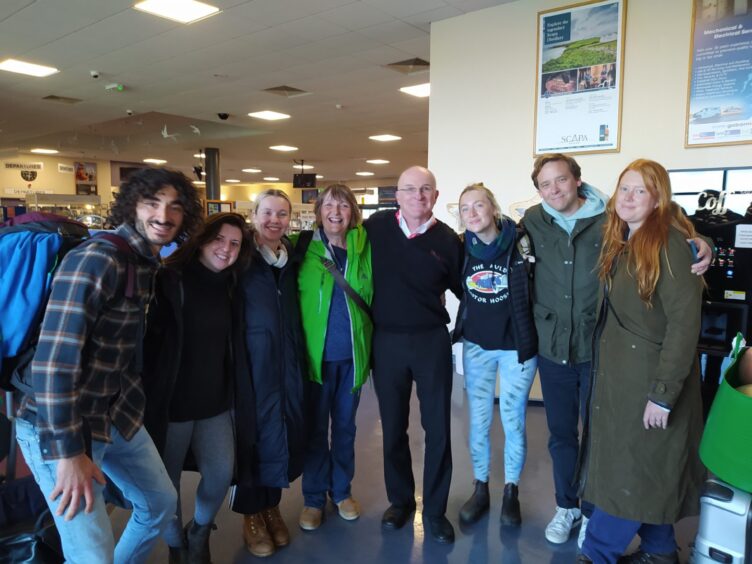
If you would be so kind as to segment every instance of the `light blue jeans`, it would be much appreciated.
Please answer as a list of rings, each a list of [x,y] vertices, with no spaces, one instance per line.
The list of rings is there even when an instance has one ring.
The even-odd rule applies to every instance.
[[[537,367],[537,356],[519,364],[516,350],[487,350],[465,339],[463,347],[463,366],[468,399],[470,428],[469,440],[475,480],[488,482],[491,453],[489,434],[492,420],[497,376],[498,371],[501,379],[499,403],[500,416],[505,435],[504,457],[505,483],[518,483],[525,463],[527,447],[526,434],[526,410],[529,394]]]
[[[55,515],[59,499],[52,501],[48,498],[55,485],[58,460],[46,461],[42,459],[36,426],[17,418],[17,439],[26,460],[53,514],[61,539],[66,562],[73,564],[131,564],[145,562],[164,529],[175,514],[177,495],[151,438],[143,427],[127,442],[113,425],[110,430],[112,443],[92,441],[92,455],[94,463],[118,486],[126,499],[133,504],[133,513],[116,547],[102,493],[104,487],[93,481],[95,499],[93,512],[84,513],[85,499],[81,498],[78,512],[71,521],[66,521],[64,517]]]

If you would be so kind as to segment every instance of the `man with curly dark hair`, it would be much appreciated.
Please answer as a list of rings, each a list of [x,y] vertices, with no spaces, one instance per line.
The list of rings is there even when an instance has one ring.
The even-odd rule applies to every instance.
[[[56,272],[31,369],[32,394],[23,400],[17,421],[17,439],[53,513],[67,562],[129,563],[145,562],[158,538],[175,514],[177,495],[150,436],[142,426],[145,402],[140,374],[141,352],[146,307],[152,298],[154,274],[159,266],[159,249],[182,235],[189,235],[201,223],[201,205],[194,187],[182,173],[163,169],[143,169],[132,174],[121,187],[112,210],[111,221],[118,226],[114,234],[121,239],[93,238],[67,253]],[[103,495],[106,474],[133,506],[133,513],[116,546]]]
[[[122,185],[110,212],[108,222],[113,225],[131,224],[148,242],[154,233],[149,233],[144,225],[140,223],[136,213],[139,201],[143,199],[152,199],[157,192],[164,187],[172,186],[177,194],[176,203],[182,207],[183,213],[182,227],[173,239],[182,242],[201,225],[203,218],[203,209],[197,193],[190,179],[180,172],[163,168],[157,169],[145,168],[133,172]],[[172,242],[160,239],[159,246]]]

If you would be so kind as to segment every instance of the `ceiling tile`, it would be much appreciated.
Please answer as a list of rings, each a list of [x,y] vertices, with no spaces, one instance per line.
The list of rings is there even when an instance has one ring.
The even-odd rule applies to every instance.
[[[386,13],[371,5],[361,2],[353,2],[353,3],[318,14],[319,17],[337,24],[352,31],[356,31],[363,28],[388,22],[395,18],[391,15]]]

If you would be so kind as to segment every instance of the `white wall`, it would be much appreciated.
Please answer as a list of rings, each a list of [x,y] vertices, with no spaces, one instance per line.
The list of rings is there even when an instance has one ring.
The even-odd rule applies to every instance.
[[[431,91],[429,121],[429,168],[436,173],[441,194],[436,210],[438,216],[447,221],[446,203],[457,201],[459,193],[466,184],[480,180],[493,189],[506,212],[510,203],[531,198],[536,192],[529,177],[533,162],[534,106],[537,12],[566,5],[564,0],[519,0],[514,2],[434,23],[431,32]],[[684,143],[692,1],[688,0],[629,0],[627,7],[623,86],[621,152],[575,156],[583,168],[583,178],[608,194],[612,193],[618,175],[627,163],[639,157],[652,158],[670,169],[752,165],[752,145],[684,149]]]

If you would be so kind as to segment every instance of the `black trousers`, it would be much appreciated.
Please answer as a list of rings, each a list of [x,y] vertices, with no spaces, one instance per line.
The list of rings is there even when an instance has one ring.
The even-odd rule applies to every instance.
[[[420,405],[421,423],[425,433],[425,446],[423,484],[423,514],[429,516],[439,516],[445,514],[451,479],[452,465],[450,430],[450,411],[452,380],[451,343],[445,326],[428,331],[412,333],[394,333],[376,329],[373,340],[373,378],[378,400],[383,432],[384,471],[387,494],[390,503],[401,507],[415,504],[415,484],[408,435],[409,410],[412,385],[414,380]]]
[[[278,506],[281,500],[282,488],[274,488],[262,486],[247,486],[239,485],[234,487],[231,502],[231,508],[234,512],[246,515],[252,515],[260,512],[264,510]]]

